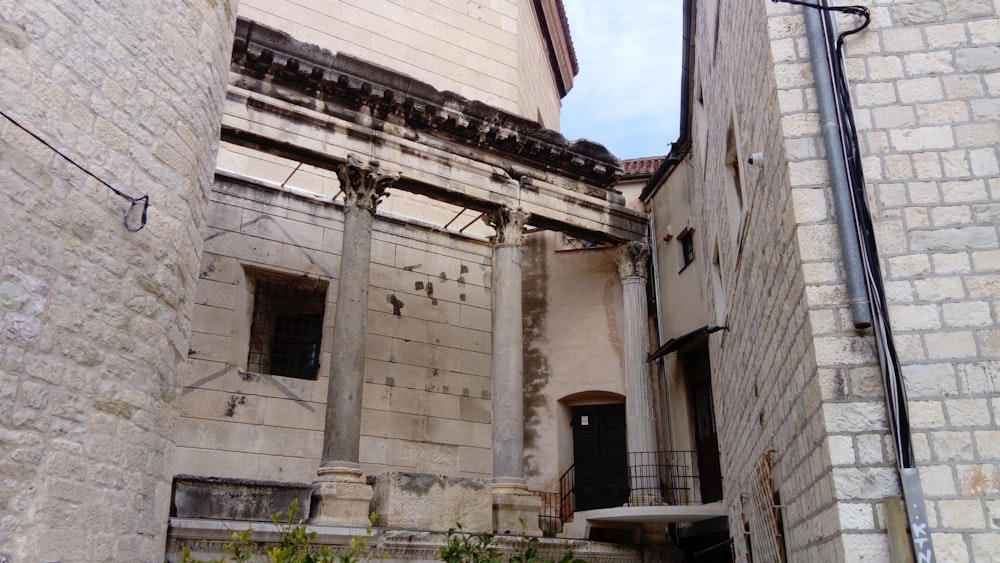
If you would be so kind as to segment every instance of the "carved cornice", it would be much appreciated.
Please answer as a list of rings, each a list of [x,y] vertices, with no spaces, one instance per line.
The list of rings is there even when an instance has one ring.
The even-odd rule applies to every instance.
[[[239,75],[235,80],[237,86],[251,90],[260,89],[259,84],[266,83],[271,95],[308,108],[333,114],[347,110],[357,113],[359,122],[376,129],[387,130],[404,126],[414,133],[436,136],[497,153],[505,158],[544,167],[547,171],[607,189],[614,185],[623,174],[621,161],[600,144],[584,139],[569,142],[558,132],[543,128],[536,122],[451,92],[441,92],[428,84],[392,70],[343,53],[334,54],[322,48],[296,40],[287,34],[239,17],[232,56],[231,70]]]
[[[345,162],[339,165],[336,170],[340,185],[345,195],[345,205],[366,210],[374,214],[378,205],[385,196],[386,191],[400,176],[399,172],[389,174],[380,172],[380,163],[376,161],[364,161],[354,155],[349,154]]]
[[[495,245],[504,245],[508,244],[519,245],[523,242],[523,229],[530,219],[530,214],[518,209],[514,209],[504,206],[502,206],[485,218],[486,222],[496,231]]]
[[[651,255],[651,250],[648,244],[636,241],[632,241],[621,246],[615,253],[615,258],[622,281],[632,277],[636,277],[647,278],[647,264]]]

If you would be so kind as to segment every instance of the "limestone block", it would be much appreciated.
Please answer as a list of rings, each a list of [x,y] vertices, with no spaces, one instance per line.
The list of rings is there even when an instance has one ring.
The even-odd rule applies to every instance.
[[[934,268],[934,272],[940,274],[948,274],[969,273],[971,270],[969,261],[969,257],[967,253],[943,253],[939,254],[932,254],[931,258]]]
[[[400,339],[394,339],[392,343],[392,351],[388,361],[410,365],[457,372],[461,370],[461,354],[458,349],[412,341],[408,342]]]
[[[530,536],[542,536],[538,521],[538,516],[541,510],[542,501],[539,497],[529,494],[514,494],[496,492],[492,493],[492,519],[493,531],[499,534],[515,534],[523,533]]]
[[[949,423],[955,428],[974,426],[989,426],[991,422],[989,408],[986,399],[949,399],[945,401],[945,407],[947,411]]]
[[[320,467],[319,476],[313,484],[309,523],[319,525],[365,526],[370,522],[371,502],[373,495],[373,488],[366,483],[360,470],[348,468],[330,468]]]
[[[894,148],[900,151],[918,151],[951,148],[955,146],[955,137],[950,126],[929,126],[906,129],[895,129],[890,132],[890,139]],[[887,101],[886,103],[893,103],[893,101]]]
[[[487,308],[475,307],[461,304],[460,320],[459,324],[463,327],[481,331],[489,331],[492,326],[492,314],[491,310]]]
[[[827,403],[822,406],[827,427],[832,432],[856,432],[862,430],[882,430],[886,428],[885,406],[876,402],[852,402],[850,403]]]
[[[1000,276],[976,276],[972,277],[968,277],[966,281],[970,297],[989,298],[995,298],[1000,292]]]
[[[974,454],[972,446],[972,440],[969,432],[956,432],[940,431],[931,434],[931,441],[934,451],[935,459],[944,461],[955,460],[961,460],[966,461],[974,459]]]
[[[889,312],[893,328],[897,330],[924,330],[940,328],[939,309],[938,305],[890,305]]]
[[[851,436],[832,435],[827,437],[827,447],[829,451],[832,465],[853,465],[855,462],[855,453]]]
[[[978,431],[974,432],[975,441],[980,455],[985,459],[1000,459],[1000,430],[987,430],[983,431]]]
[[[313,403],[303,399],[294,399],[286,397],[269,397],[264,400],[263,413],[263,425],[268,426],[295,428],[322,432],[324,423],[325,409],[325,403]]]
[[[939,100],[943,95],[941,83],[935,76],[928,78],[917,78],[897,81],[896,86],[899,97],[899,101],[906,104]],[[941,61],[940,56],[934,53],[907,54],[904,58],[904,65],[908,75],[928,74],[934,72],[941,72],[947,69],[950,62],[950,56]]]
[[[378,475],[374,489],[373,510],[378,516],[377,525],[382,526],[428,530],[446,530],[460,523],[464,531],[473,532],[492,532],[492,509],[489,480],[485,478],[462,477],[425,473],[388,472]]]
[[[972,558],[969,560],[978,561],[989,561],[996,558],[998,553],[1000,553],[1000,534],[996,534],[996,529],[986,533],[982,533],[970,534],[972,545]]]
[[[844,555],[844,561],[867,562],[890,561],[889,541],[888,536],[884,534],[870,534],[848,533],[843,535]]]
[[[201,518],[225,520],[269,521],[271,514],[288,509],[293,499],[297,500],[304,519],[309,517],[309,497],[312,487],[307,484],[301,484],[228,478],[179,475],[174,478],[172,514],[181,518]]]
[[[937,397],[957,394],[957,386],[954,367],[949,363],[940,363],[936,364],[923,364],[907,365],[902,368],[908,397],[913,399]]]
[[[221,392],[207,389],[194,389],[181,395],[179,402],[181,413],[184,417],[226,420],[243,423],[258,424],[263,421],[263,398],[258,396],[236,393]]]
[[[481,448],[462,446],[458,446],[459,463],[458,470],[464,473],[468,473],[488,475],[492,475],[492,465],[493,461],[491,448]]]
[[[491,345],[491,334],[489,330],[483,331],[457,326],[435,324],[429,327],[431,341],[442,346],[481,353],[489,353]]]
[[[885,497],[899,494],[898,476],[895,468],[875,467],[845,467],[832,469],[835,490],[838,497],[844,499],[861,499],[878,500]]]
[[[943,406],[939,401],[911,401],[909,409],[911,425],[915,428],[921,429],[930,428],[941,428],[946,424]]]
[[[388,466],[395,468],[410,468],[414,470],[432,473],[452,473],[458,464],[458,447],[454,445],[425,442],[398,441],[395,446],[388,460]]]
[[[926,497],[935,497],[952,496],[956,494],[955,480],[953,474],[953,467],[946,465],[921,465],[919,469],[923,491]]]
[[[958,465],[958,476],[961,494],[970,497],[980,497],[995,498],[1000,492],[1000,476],[995,465],[977,464],[973,465]]]
[[[431,392],[421,390],[393,387],[390,391],[389,409],[394,412],[414,414],[441,418],[458,419],[460,415],[461,397],[457,395]]]
[[[942,526],[949,528],[985,528],[986,523],[981,502],[973,499],[961,500],[943,500],[937,501],[938,512],[939,512]]]
[[[933,359],[960,358],[973,358],[977,356],[975,340],[973,334],[967,331],[953,331],[927,334],[925,340],[929,357]]]
[[[867,530],[874,527],[874,511],[871,504],[863,503],[838,503],[838,508],[841,528],[852,530]]]

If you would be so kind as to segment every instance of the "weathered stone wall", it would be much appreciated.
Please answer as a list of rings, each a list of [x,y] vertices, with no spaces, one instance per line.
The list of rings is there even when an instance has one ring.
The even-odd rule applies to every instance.
[[[435,2],[426,6],[389,0],[296,1],[246,0],[239,4],[239,15],[287,32],[298,39],[336,52],[341,51],[355,55],[422,80],[441,90],[447,90],[536,120],[539,107],[548,128],[558,128],[559,97],[547,59],[547,50],[530,55],[522,53],[521,41],[536,41],[538,25],[530,0],[506,0],[490,2]],[[527,61],[538,64],[520,68]]]
[[[744,518],[753,520],[754,501],[748,493],[756,488],[755,465],[773,449],[775,486],[785,506],[788,555],[794,560],[843,560],[837,549],[837,514],[831,511],[834,494],[830,479],[819,400],[819,381],[815,367],[806,302],[805,281],[798,252],[787,168],[782,164],[781,123],[772,117],[778,113],[775,81],[771,72],[764,3],[724,1],[695,3],[696,48],[691,66],[691,152],[681,170],[701,193],[689,199],[682,194],[668,194],[662,187],[653,200],[664,300],[706,298],[709,309],[701,324],[689,325],[694,319],[672,319],[676,311],[664,310],[665,324],[679,334],[706,324],[730,327],[708,336],[713,390],[725,498],[735,529],[742,529]],[[664,207],[673,197],[693,207],[695,262],[677,276],[678,242],[662,243]],[[763,152],[768,158],[764,166],[749,167],[745,161],[751,152]],[[703,277],[702,289],[685,288],[688,276]],[[667,362],[668,377],[676,377],[674,359]],[[676,233],[686,217],[671,218]],[[682,444],[683,434],[674,436]]]
[[[650,207],[653,249],[655,253],[655,278],[652,283],[657,284],[659,311],[656,330],[663,330],[659,340],[652,344],[651,350],[671,339],[679,337],[711,324],[707,307],[707,295],[710,290],[706,265],[712,258],[706,252],[703,240],[706,234],[700,212],[702,197],[700,185],[695,183],[692,157],[678,163],[656,192],[654,205]],[[658,391],[662,396],[660,419],[661,449],[689,451],[696,449],[694,411],[690,404],[690,385],[693,374],[687,371],[679,353],[672,353],[662,357],[662,368],[652,377],[663,387]],[[694,261],[685,266],[682,245],[679,236],[686,227],[692,229],[692,242],[695,246]],[[699,121],[697,127],[704,128],[706,124]]]
[[[558,131],[560,126],[561,99],[549,55],[549,49],[536,13],[534,0],[517,0],[518,24],[518,58],[517,67],[519,100],[518,113],[530,119],[539,119],[546,128]]]
[[[987,1],[902,2],[872,1],[872,25],[847,41],[848,69],[892,325],[907,387],[914,445],[938,560],[986,560],[1000,550],[997,497],[1000,493],[996,394],[1000,391],[997,298],[1000,293],[998,239],[1000,180],[996,142],[1000,135],[1000,49],[1000,3]],[[893,450],[888,436],[883,393],[869,333],[857,334],[851,324],[831,208],[801,8],[769,4],[768,22],[795,215],[822,392],[822,418],[830,435],[826,441],[837,504],[835,513],[846,559],[885,558],[888,546],[880,498],[899,494]],[[853,19],[844,18],[840,29],[854,27]]]
[[[565,244],[561,233],[545,232],[527,237],[522,248],[525,355],[525,475],[531,490],[557,492],[559,477],[573,462],[573,450],[570,406],[579,404],[624,403],[625,386],[622,350],[622,290],[611,248],[575,249]]]
[[[337,280],[339,276],[343,214],[339,206],[311,196],[220,176],[213,191],[195,308],[189,367],[182,380],[182,417],[177,430],[178,453],[174,473],[308,482],[314,480],[321,450]],[[490,371],[491,299],[491,249],[485,241],[442,234],[397,221],[377,220],[373,237],[366,373],[360,462],[368,475],[392,470],[484,476],[491,475],[491,386]],[[328,282],[321,367],[316,381],[246,373],[252,295],[247,290],[246,268]]]
[[[177,396],[175,372],[186,354],[204,211],[218,142],[220,107],[235,18],[231,2],[193,3],[167,0],[137,10],[134,5],[68,1],[0,2],[0,108],[123,192],[150,196],[149,223],[140,233],[127,233],[121,219],[128,204],[3,118],[0,125],[0,336],[0,552],[15,561],[162,560],[170,486],[168,471]]]

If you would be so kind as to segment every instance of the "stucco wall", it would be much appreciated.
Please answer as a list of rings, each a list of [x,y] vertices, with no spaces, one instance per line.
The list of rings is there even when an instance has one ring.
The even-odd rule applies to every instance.
[[[625,392],[622,351],[622,289],[611,249],[566,250],[560,233],[544,232],[527,237],[522,252],[524,268],[523,298],[525,347],[525,437],[526,477],[531,490],[558,492],[558,478],[573,462],[572,433],[570,407],[578,404],[623,403]]]
[[[7,121],[0,118],[0,324],[0,551],[14,561],[162,561],[170,490],[169,470],[177,395],[175,372],[186,354],[205,205],[217,148],[222,94],[233,31],[233,3],[158,2],[138,11],[132,5],[66,1],[0,2],[0,108],[115,187],[134,196],[150,195],[148,225],[140,232],[128,234],[121,222],[127,203]]]

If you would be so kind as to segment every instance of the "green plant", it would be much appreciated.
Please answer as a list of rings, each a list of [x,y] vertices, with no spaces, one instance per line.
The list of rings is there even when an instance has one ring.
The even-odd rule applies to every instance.
[[[493,545],[494,539],[493,534],[487,532],[475,533],[466,533],[462,531],[462,525],[456,522],[456,526],[449,529],[446,534],[446,545],[439,547],[438,558],[448,563],[500,563],[497,547]]]
[[[447,563],[500,563],[504,560],[500,557],[498,548],[494,544],[495,538],[492,533],[484,532],[472,534],[462,532],[461,523],[456,523],[456,527],[450,528],[446,534],[446,545],[439,548],[438,557]],[[511,563],[587,563],[583,560],[574,556],[572,550],[567,550],[559,559],[555,559],[543,556],[539,550],[539,541],[537,537],[528,537],[524,531],[525,523],[521,520],[522,530],[516,550],[507,560]]]
[[[301,516],[297,499],[293,499],[287,511],[280,511],[270,515],[271,522],[279,529],[279,538],[277,543],[265,549],[265,554],[269,563],[366,563],[374,560],[374,555],[368,543],[376,517],[373,512],[370,516],[365,535],[353,537],[346,552],[335,554],[332,547],[315,545],[317,531],[309,531]],[[252,539],[253,527],[241,532],[233,532],[232,541],[223,547],[224,555],[221,559],[204,561],[191,557],[189,548],[183,547],[181,563],[227,563],[227,555],[235,562],[250,562],[257,553],[257,545]]]

